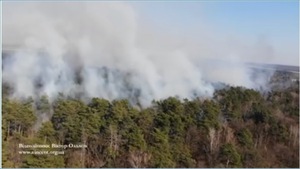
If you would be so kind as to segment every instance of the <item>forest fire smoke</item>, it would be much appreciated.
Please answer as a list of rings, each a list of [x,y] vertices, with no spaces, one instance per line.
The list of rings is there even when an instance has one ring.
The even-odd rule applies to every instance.
[[[257,82],[252,79],[248,69],[241,63],[250,59],[249,52],[255,50],[259,59],[269,49],[250,47],[250,50],[241,51],[239,43],[231,42],[222,42],[217,39],[224,39],[214,32],[209,33],[204,29],[196,33],[200,38],[196,40],[191,38],[172,35],[162,31],[160,32],[151,27],[147,27],[139,22],[139,15],[130,4],[118,2],[76,2],[14,3],[4,2],[3,7],[3,44],[10,44],[17,43],[20,47],[19,52],[15,52],[3,61],[3,81],[15,88],[12,96],[17,98],[38,95],[48,95],[50,99],[56,97],[59,92],[69,96],[75,97],[79,96],[83,99],[94,97],[100,97],[111,100],[115,99],[126,98],[135,103],[139,102],[143,106],[149,105],[153,99],[161,99],[171,96],[178,96],[182,98],[189,98],[197,96],[211,97],[214,91],[214,86],[210,83],[218,81],[233,85],[239,85],[251,88],[257,88],[264,85],[269,75],[262,74]],[[226,60],[221,66],[215,62],[206,60],[211,58]],[[234,63],[239,66],[232,66],[227,63]],[[231,48],[227,48],[229,43]],[[233,48],[236,44],[237,49]]]

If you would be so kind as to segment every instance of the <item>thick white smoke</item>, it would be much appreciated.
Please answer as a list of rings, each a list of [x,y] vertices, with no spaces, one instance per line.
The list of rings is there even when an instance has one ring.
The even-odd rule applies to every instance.
[[[248,70],[237,57],[232,57],[231,53],[239,53],[239,49],[231,48],[224,50],[218,48],[223,44],[216,39],[191,39],[179,37],[174,37],[165,32],[160,32],[151,28],[147,28],[139,22],[138,15],[131,5],[119,2],[28,2],[24,3],[16,2],[3,2],[3,43],[7,45],[11,44],[19,46],[17,52],[3,60],[3,81],[9,83],[14,89],[13,97],[25,97],[45,94],[54,99],[59,92],[75,97],[80,96],[81,98],[102,97],[111,100],[121,98],[128,98],[134,102],[138,102],[146,107],[154,99],[160,99],[172,96],[178,96],[182,98],[190,98],[196,96],[211,96],[215,89],[210,82],[217,81],[253,88],[257,88],[257,82],[253,81]],[[224,63],[206,59],[214,55],[221,60],[227,60]],[[202,37],[210,36],[203,32]],[[212,32],[211,37],[217,37]]]

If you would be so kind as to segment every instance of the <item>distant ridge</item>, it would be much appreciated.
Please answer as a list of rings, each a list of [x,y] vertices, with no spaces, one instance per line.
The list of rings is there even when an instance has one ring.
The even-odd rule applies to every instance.
[[[284,65],[278,64],[269,64],[253,63],[248,63],[246,64],[250,67],[262,69],[273,69],[278,71],[282,71],[294,73],[299,73],[299,66]]]
[[[259,63],[255,63],[250,62],[246,63],[246,65],[251,68],[265,69],[272,70],[282,71],[294,73],[298,73],[300,72],[300,68],[299,66],[289,65],[273,64]],[[3,45],[2,48],[2,56],[6,56],[10,53],[17,52],[15,51],[20,51],[19,47],[18,49],[18,45]],[[213,61],[215,63],[224,63],[232,65],[238,64],[234,62],[225,61],[224,59],[224,61],[212,59],[213,60],[209,60],[208,64],[209,63]]]

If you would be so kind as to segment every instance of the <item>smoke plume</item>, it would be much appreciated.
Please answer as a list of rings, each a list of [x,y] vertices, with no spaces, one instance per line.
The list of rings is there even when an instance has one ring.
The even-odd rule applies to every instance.
[[[218,32],[208,29],[204,26],[192,35],[175,35],[144,24],[146,21],[140,22],[141,18],[133,6],[127,3],[115,2],[28,2],[24,3],[18,2],[3,2],[3,45],[17,45],[17,50],[3,60],[3,81],[11,85],[14,89],[12,97],[19,98],[33,96],[49,95],[50,100],[56,97],[60,93],[73,97],[79,97],[84,100],[93,97],[102,97],[110,100],[124,98],[130,99],[134,103],[138,103],[144,106],[149,105],[153,99],[161,99],[171,96],[177,96],[181,98],[191,98],[196,96],[211,97],[215,89],[211,82],[222,82],[232,85],[238,85],[250,88],[257,88],[264,85],[268,77],[253,79],[249,70],[243,63],[252,57],[249,51],[255,51],[255,57],[261,55],[272,55],[272,49],[269,45],[267,49],[257,48],[253,45],[230,39]]]

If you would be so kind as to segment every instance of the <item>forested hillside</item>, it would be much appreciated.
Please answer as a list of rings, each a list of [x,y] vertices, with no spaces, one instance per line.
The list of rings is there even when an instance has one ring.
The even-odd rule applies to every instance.
[[[2,118],[3,167],[136,167],[267,167],[299,167],[299,84],[281,91],[274,91],[263,94],[256,91],[239,87],[231,87],[216,91],[213,98],[207,99],[181,100],[175,97],[154,101],[149,108],[141,108],[130,105],[129,100],[115,100],[111,102],[101,98],[94,98],[88,103],[60,95],[51,105],[46,95],[42,96],[37,101],[30,98],[23,100],[9,99],[7,87],[3,89]],[[20,154],[19,143],[26,144],[85,144],[88,148],[73,148],[65,149],[63,155],[42,155]],[[42,117],[49,117],[51,121],[46,121],[39,125]]]

